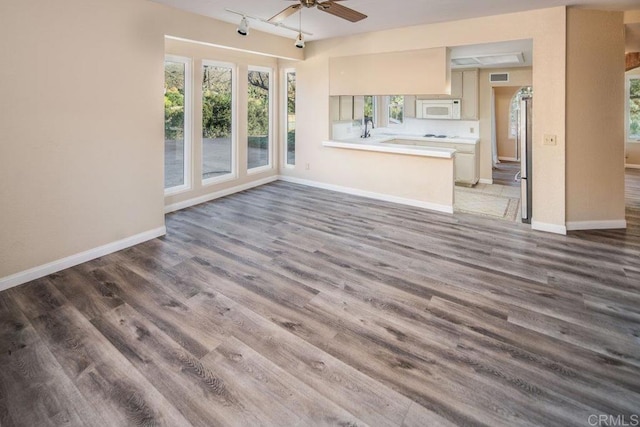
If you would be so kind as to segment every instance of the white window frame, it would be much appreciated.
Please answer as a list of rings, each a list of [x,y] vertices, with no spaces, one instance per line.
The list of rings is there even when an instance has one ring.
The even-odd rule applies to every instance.
[[[232,85],[231,90],[232,94],[231,107],[231,172],[227,174],[215,177],[202,179],[202,170],[204,163],[204,144],[203,129],[201,132],[201,142],[200,146],[201,156],[201,171],[200,175],[201,183],[203,187],[209,186],[237,179],[238,175],[237,136],[237,104],[238,92],[237,88],[238,82],[238,66],[234,63],[211,60],[205,60],[202,61],[201,71],[204,73],[204,68],[208,66],[229,68],[231,72]],[[204,94],[201,86],[201,98],[204,99]],[[201,73],[201,81],[203,75]]]
[[[248,100],[248,72],[252,71],[267,72],[269,76],[269,89],[268,93],[269,99],[269,116],[268,121],[269,125],[268,136],[268,164],[266,165],[256,167],[249,169],[248,166],[248,154],[247,157],[247,174],[250,175],[256,174],[271,170],[273,169],[273,147],[273,134],[274,122],[273,118],[274,112],[274,99],[273,95],[274,91],[274,87],[273,68],[261,66],[248,66],[247,74],[246,78],[247,82],[247,102]],[[246,142],[247,154],[248,152],[248,116],[247,118],[247,138]],[[248,113],[248,107],[247,109],[247,115]]]
[[[625,115],[624,113],[625,121],[625,141],[628,143],[640,143],[640,138],[636,139],[632,139],[629,133],[630,121],[630,92],[631,80],[640,80],[640,74],[626,75],[625,90]]]
[[[282,158],[284,167],[291,169],[295,168],[295,157],[293,165],[288,163],[288,81],[287,76],[290,72],[296,74],[296,100],[297,98],[297,73],[295,68],[287,68],[283,70],[282,79],[282,103],[283,107],[282,110],[283,118],[282,123],[283,129],[281,133],[283,142],[282,147],[283,153]],[[296,123],[297,121],[297,111],[296,113]]]
[[[184,87],[185,94],[184,95],[184,159],[183,172],[184,170],[183,184],[173,187],[165,188],[164,195],[169,196],[188,191],[192,189],[192,157],[193,113],[193,76],[192,72],[193,68],[191,58],[173,55],[165,55],[165,62],[183,63],[185,68],[184,74],[185,78]]]

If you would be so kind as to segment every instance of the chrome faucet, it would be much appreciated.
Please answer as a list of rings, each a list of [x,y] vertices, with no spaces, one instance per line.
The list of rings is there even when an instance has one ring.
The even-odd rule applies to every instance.
[[[362,133],[361,138],[369,138],[371,135],[370,131],[368,128],[369,122],[371,125],[371,129],[375,128],[374,127],[373,121],[370,119],[364,118],[365,126],[363,134]]]

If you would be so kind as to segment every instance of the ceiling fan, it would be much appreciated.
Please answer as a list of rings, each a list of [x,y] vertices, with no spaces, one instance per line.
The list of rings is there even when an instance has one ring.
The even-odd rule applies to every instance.
[[[357,11],[337,3],[344,0],[328,0],[324,1],[312,0],[288,0],[291,1],[295,1],[299,3],[286,8],[268,20],[268,22],[277,23],[299,11],[303,7],[310,8],[315,6],[320,10],[352,22],[357,22],[363,19],[367,18],[367,16]]]

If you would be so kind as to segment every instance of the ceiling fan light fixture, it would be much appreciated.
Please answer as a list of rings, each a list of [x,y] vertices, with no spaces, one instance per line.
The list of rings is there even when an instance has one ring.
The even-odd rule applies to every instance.
[[[302,34],[300,33],[299,33],[296,39],[295,43],[295,47],[296,47],[301,49],[305,47],[305,42]]]
[[[242,35],[243,36],[247,36],[249,32],[249,25],[247,20],[245,16],[243,16],[237,29],[238,34]]]

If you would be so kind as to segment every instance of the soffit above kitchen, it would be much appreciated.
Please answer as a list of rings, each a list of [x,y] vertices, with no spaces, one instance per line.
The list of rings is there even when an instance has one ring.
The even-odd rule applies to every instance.
[[[638,0],[455,0],[387,1],[379,0],[343,0],[340,4],[368,15],[366,19],[353,23],[313,8],[302,8],[302,27],[305,32],[313,34],[305,36],[307,41],[317,40],[408,26],[495,15],[567,5],[607,10],[629,10],[638,9]],[[232,23],[239,23],[241,17],[225,9],[246,13],[251,16],[267,20],[288,6],[295,4],[293,0],[244,0],[240,2],[236,0],[151,0],[165,5]],[[250,20],[250,27],[256,30],[288,37],[295,37],[295,32],[289,29],[279,27],[255,20]],[[288,27],[299,28],[299,14],[297,13],[286,18],[282,23]]]

